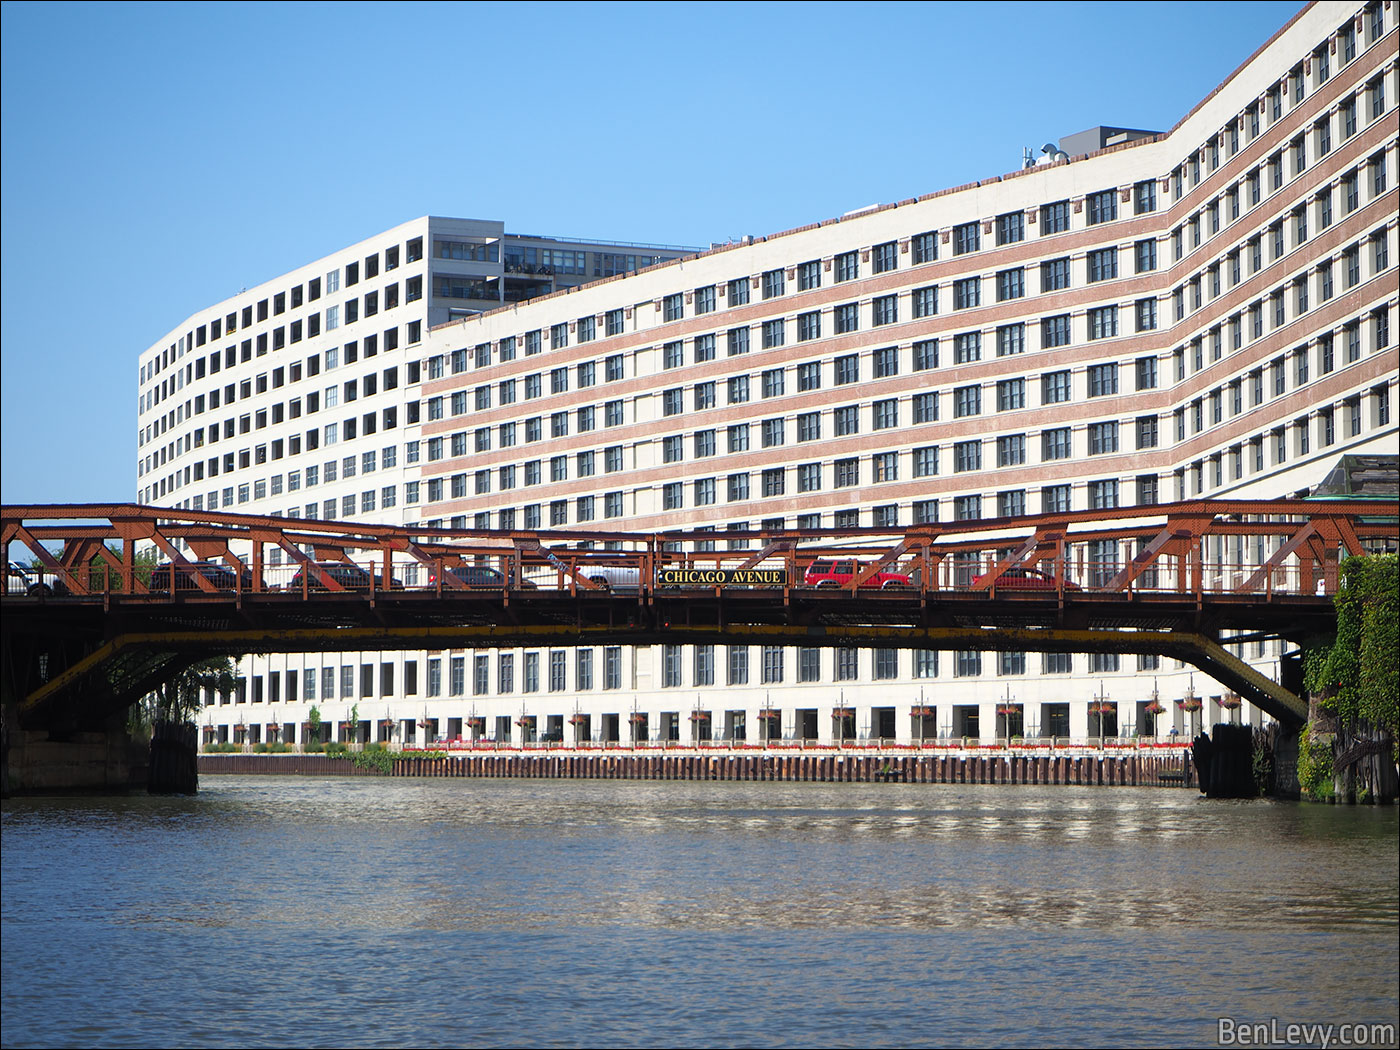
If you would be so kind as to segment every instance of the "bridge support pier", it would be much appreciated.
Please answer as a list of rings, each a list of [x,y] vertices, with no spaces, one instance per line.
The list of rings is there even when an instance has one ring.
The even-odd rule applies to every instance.
[[[1209,798],[1251,798],[1259,795],[1253,772],[1254,730],[1252,726],[1227,723],[1217,723],[1208,737],[1203,731],[1193,743],[1193,756],[1197,769],[1199,789]]]
[[[112,724],[102,728],[60,733],[44,729],[20,729],[12,706],[5,705],[3,775],[4,797],[52,794],[124,794],[145,789],[148,776],[149,749],[145,740],[135,740],[125,726],[125,714],[113,717]]]

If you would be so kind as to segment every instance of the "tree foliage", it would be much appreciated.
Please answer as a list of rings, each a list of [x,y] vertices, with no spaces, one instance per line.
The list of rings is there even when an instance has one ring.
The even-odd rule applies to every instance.
[[[1400,562],[1394,554],[1350,557],[1342,565],[1342,585],[1334,599],[1337,612],[1336,637],[1309,650],[1305,666],[1305,685],[1319,700],[1320,706],[1347,725],[1365,724],[1400,736]]]
[[[214,692],[226,701],[237,687],[236,667],[229,657],[215,657],[200,661],[161,685],[157,690],[148,696],[142,712],[149,725],[159,721],[182,722],[190,721],[203,703],[203,696],[207,690]]]
[[[121,567],[122,560],[120,551],[111,544],[105,544],[107,555],[96,553],[87,564],[86,585],[94,590],[116,592],[122,591],[125,586],[125,577]],[[152,546],[137,551],[131,556],[136,579],[144,585],[149,585],[153,571],[159,561],[159,552]],[[30,558],[29,567],[37,573],[42,574],[51,572],[47,566],[36,556]],[[61,559],[63,551],[58,551],[55,556]]]

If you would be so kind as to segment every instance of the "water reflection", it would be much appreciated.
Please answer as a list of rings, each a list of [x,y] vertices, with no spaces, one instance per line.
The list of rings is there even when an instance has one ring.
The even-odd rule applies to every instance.
[[[147,1045],[157,1018],[166,1041],[206,1045],[343,1045],[347,1036],[324,1007],[346,1001],[374,1027],[357,1027],[349,1042],[378,1045],[713,1042],[737,1045],[1046,1042],[1209,1042],[1205,1021],[1234,1001],[1306,1019],[1347,1009],[1393,1017],[1400,876],[1395,811],[1206,802],[1190,791],[980,786],[237,778],[209,778],[197,799],[19,800],[3,806],[4,1045],[38,1042]],[[51,1019],[76,987],[117,1005],[99,1024],[60,1030]],[[170,1026],[171,996],[184,997],[183,1020]],[[291,1019],[273,1008],[314,1002]],[[1129,1008],[1150,1001],[1153,1017]]]

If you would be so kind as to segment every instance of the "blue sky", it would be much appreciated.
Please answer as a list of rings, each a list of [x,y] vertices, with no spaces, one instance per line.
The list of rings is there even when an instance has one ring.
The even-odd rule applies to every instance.
[[[129,5],[3,4],[0,70],[0,499],[7,503],[129,501],[134,497],[137,354],[194,311],[383,229],[423,214],[500,219],[514,232],[694,245],[768,233],[1016,169],[1023,149],[1099,124],[1168,129],[1302,6],[1267,1],[1242,3],[1106,4],[661,4]]]

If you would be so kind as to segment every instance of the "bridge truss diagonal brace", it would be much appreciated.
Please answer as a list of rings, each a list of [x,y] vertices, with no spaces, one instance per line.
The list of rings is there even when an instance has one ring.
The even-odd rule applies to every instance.
[[[1062,558],[1064,535],[1063,530],[1057,528],[1052,530],[1038,529],[1018,547],[997,562],[991,569],[968,588],[972,592],[990,591],[1002,577],[1007,570],[1020,564],[1033,554],[1048,549],[1054,551],[1057,563],[1056,577],[1063,579]]]
[[[1152,567],[1161,553],[1186,555],[1205,533],[1214,519],[1210,517],[1169,518],[1157,535],[1121,570],[1103,586],[1102,590],[1112,592],[1130,588],[1131,583]]]
[[[185,575],[201,590],[207,593],[215,594],[219,591],[202,573],[193,570],[192,563],[160,533],[154,532],[149,539],[169,557],[172,564],[170,575],[170,585],[172,593],[178,590],[177,583],[180,577],[176,570],[180,568],[189,570]]]
[[[20,703],[20,711],[26,713],[33,710],[115,657],[126,647],[124,636],[108,641],[43,684]]]
[[[75,593],[89,594],[86,582],[79,580],[79,575],[60,562],[26,526],[20,524],[14,531],[14,537],[26,546],[37,560]]]
[[[865,586],[867,582],[910,551],[918,549],[923,546],[925,541],[920,536],[911,536],[902,540],[869,564],[864,566],[844,587],[854,593]]]
[[[532,552],[537,553],[566,578],[570,580],[570,594],[576,594],[578,589],[589,591],[601,591],[605,589],[602,585],[595,584],[580,571],[576,563],[565,562],[555,551],[539,540],[531,539],[517,541],[518,548],[523,552]]]

